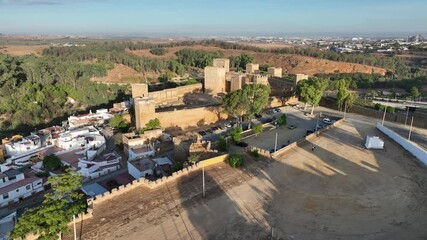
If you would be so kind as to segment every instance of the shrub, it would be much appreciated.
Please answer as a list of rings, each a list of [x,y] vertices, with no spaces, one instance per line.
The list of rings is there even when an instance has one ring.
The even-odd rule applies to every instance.
[[[221,136],[218,142],[218,149],[219,151],[224,152],[228,150],[228,147],[227,142],[224,137],[225,136]]]
[[[58,169],[62,166],[62,162],[61,162],[60,158],[55,155],[51,154],[52,155],[45,156],[43,160],[43,166],[49,171]]]
[[[231,167],[238,168],[242,166],[244,161],[243,155],[239,154],[231,154],[229,160],[229,164]]]
[[[256,135],[257,135],[263,132],[263,125],[261,124],[256,124],[255,126],[254,124],[253,130]]]
[[[282,126],[287,124],[287,118],[285,114],[282,114],[278,120],[277,121],[278,124]]]
[[[150,49],[150,53],[154,55],[165,55],[167,52],[167,50],[163,48],[159,48],[158,47]]]
[[[256,149],[252,151],[251,154],[253,157],[258,158],[260,155],[258,151],[258,149],[257,151]]]

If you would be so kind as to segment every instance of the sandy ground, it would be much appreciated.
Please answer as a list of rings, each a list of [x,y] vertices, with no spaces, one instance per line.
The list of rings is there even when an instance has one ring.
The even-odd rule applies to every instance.
[[[30,54],[41,55],[43,50],[44,49],[49,47],[49,45],[6,45],[4,46],[0,46],[0,53],[11,54],[9,55],[18,56],[26,55]]]
[[[338,128],[329,131],[314,140],[277,157],[277,161],[269,160],[250,160],[242,170],[233,169],[223,163],[206,169],[207,189],[206,198],[201,198],[202,182],[200,171],[177,182],[152,191],[141,187],[95,207],[94,218],[83,223],[83,233],[78,232],[81,239],[336,239],[427,239],[427,214],[426,199],[427,169],[420,166],[416,160],[396,144],[380,134],[371,123],[351,119]],[[375,151],[363,149],[363,139],[368,134],[380,135],[385,141],[385,149]],[[68,234],[64,239],[72,239],[72,234]],[[312,151],[312,145],[317,147]]]

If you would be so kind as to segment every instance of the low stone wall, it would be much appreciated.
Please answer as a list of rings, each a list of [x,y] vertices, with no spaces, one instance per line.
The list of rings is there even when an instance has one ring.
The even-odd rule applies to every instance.
[[[223,155],[201,161],[194,165],[173,173],[171,176],[161,178],[155,181],[150,181],[144,178],[139,179],[132,182],[126,185],[123,185],[113,189],[109,192],[103,193],[105,194],[97,195],[93,200],[93,206],[94,206],[108,200],[120,195],[136,188],[142,186],[152,189],[159,187],[168,182],[175,181],[181,177],[188,174],[199,170],[203,167],[205,167],[226,161],[228,158],[228,154]]]
[[[420,161],[425,165],[427,165],[427,151],[426,151],[412,142],[402,137],[393,131],[382,125],[378,123],[376,127],[379,130],[392,139],[406,150],[413,155]]]

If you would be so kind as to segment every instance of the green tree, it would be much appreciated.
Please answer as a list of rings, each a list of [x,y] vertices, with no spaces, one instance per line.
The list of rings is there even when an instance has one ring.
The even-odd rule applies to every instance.
[[[150,49],[150,53],[154,55],[165,55],[167,52],[168,51],[164,48],[155,47],[155,48]]]
[[[414,99],[420,96],[420,93],[417,87],[415,86],[414,86],[410,89],[410,93],[414,100],[416,100]]]
[[[128,125],[123,118],[124,117],[120,114],[115,114],[109,121],[109,125],[114,128],[125,129]]]
[[[159,81],[163,83],[166,83],[172,80],[173,76],[173,72],[169,71],[165,73],[159,77]]]
[[[257,124],[253,126],[253,131],[256,135],[257,136],[259,134],[263,132],[263,125],[261,124]]]
[[[244,115],[248,119],[252,118],[254,114],[259,113],[268,105],[268,100],[270,92],[270,87],[262,84],[252,84],[248,85],[242,89],[237,90],[227,94],[222,101],[222,106],[225,112],[230,115],[239,119],[240,120]]]
[[[297,94],[305,101],[306,105],[307,103],[312,105],[311,113],[310,114],[312,115],[314,111],[315,105],[316,107],[319,103],[328,84],[328,82],[327,81],[314,78],[309,78],[309,79],[298,82],[297,89]]]
[[[345,100],[348,96],[349,92],[348,87],[349,89],[349,82],[344,79],[339,79],[341,80],[336,81],[335,86],[337,90],[337,94],[336,99],[337,97],[337,103],[336,101],[339,110],[341,110],[344,105]]]
[[[60,168],[62,167],[62,163],[60,158],[57,156],[53,154],[52,154],[45,156],[43,160],[43,164],[44,168],[45,168],[49,171],[55,170]]]
[[[230,166],[236,168],[238,168],[242,166],[244,162],[244,160],[243,155],[239,154],[232,154],[231,156],[230,154],[229,160],[229,162],[228,160]]]
[[[196,154],[190,154],[187,160],[191,163],[193,163],[193,164],[198,162],[200,159],[200,155]]]
[[[72,220],[72,216],[82,212],[86,206],[82,194],[77,191],[81,186],[82,176],[70,168],[64,173],[48,179],[52,186],[53,193],[47,193],[44,200],[40,206],[26,211],[18,221],[11,234],[11,238],[16,239],[24,239],[29,234],[34,234],[39,236],[38,239],[54,240],[58,239],[58,234],[64,233],[68,231],[68,227],[67,224]]]
[[[236,68],[236,70],[243,70],[246,68],[246,64],[250,63],[254,61],[254,57],[255,56],[244,53],[243,53],[238,56],[232,56],[228,59],[230,59],[230,64],[232,68]]]
[[[240,142],[242,138],[241,133],[242,135],[242,131],[241,127],[237,126],[239,127],[236,127],[230,130],[229,134],[233,141],[236,143]]]
[[[218,143],[218,150],[222,152],[226,152],[228,149],[228,145],[226,139],[225,140],[224,136],[220,136]]]
[[[149,120],[149,121],[145,126],[144,130],[146,131],[148,130],[159,129],[161,126],[161,124],[158,118],[153,119]]]
[[[281,126],[283,126],[287,124],[287,119],[286,114],[282,114],[277,121],[277,123]]]

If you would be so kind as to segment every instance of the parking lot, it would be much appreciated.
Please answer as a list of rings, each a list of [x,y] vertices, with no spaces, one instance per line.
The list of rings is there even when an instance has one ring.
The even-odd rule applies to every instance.
[[[316,129],[316,123],[320,129],[326,125],[322,120],[326,118],[314,118],[306,116],[303,112],[297,109],[290,107],[282,107],[282,113],[285,113],[287,117],[287,126],[279,126],[269,131],[264,131],[262,134],[242,140],[251,146],[263,149],[273,152],[275,148],[275,143],[276,135],[277,133],[277,143],[276,150],[281,148],[290,143],[297,141],[302,138]],[[292,125],[296,127],[293,129],[288,128]]]

